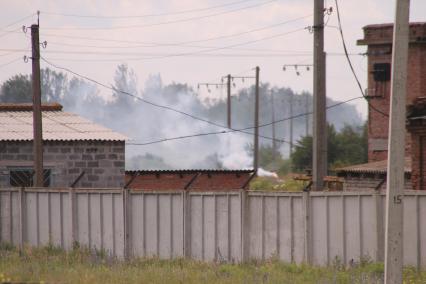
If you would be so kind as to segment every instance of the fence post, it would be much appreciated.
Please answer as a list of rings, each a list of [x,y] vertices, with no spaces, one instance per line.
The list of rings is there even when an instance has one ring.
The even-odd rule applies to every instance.
[[[25,211],[26,213],[25,206],[25,190],[22,186],[20,189],[19,187],[19,201],[18,199],[19,205],[19,249],[22,250],[24,245],[25,239]]]
[[[184,257],[186,258],[190,258],[191,256],[191,200],[190,193],[188,190],[184,190],[183,193],[183,201],[184,225]]]
[[[312,263],[311,262],[311,230],[310,209],[310,194],[308,190],[307,190],[302,193],[303,210],[302,208],[304,219],[304,262],[308,264]]]
[[[241,218],[241,261],[244,262],[248,261],[249,257],[249,220],[248,199],[248,191],[243,189],[240,192],[240,196]]]
[[[379,190],[376,190],[373,196],[374,199],[376,224],[376,234],[377,238],[376,243],[377,248],[376,253],[376,261],[381,262],[379,261],[384,261],[384,242],[385,240],[383,222],[383,209],[382,198]]]
[[[122,194],[123,202],[123,218],[124,238],[124,257],[127,261],[128,260],[130,256],[130,252],[129,233],[130,226],[129,223],[130,218],[129,205],[129,189],[123,188]]]
[[[75,228],[76,230],[75,205],[75,192],[74,188],[70,187],[68,192],[69,198],[69,218],[70,218],[69,222],[71,238],[71,247],[72,249],[75,244],[76,240],[76,235]]]

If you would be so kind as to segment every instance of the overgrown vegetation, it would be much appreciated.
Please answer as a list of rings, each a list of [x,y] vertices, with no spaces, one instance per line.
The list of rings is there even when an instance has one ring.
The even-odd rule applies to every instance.
[[[367,162],[368,145],[367,136],[367,123],[363,126],[355,126],[345,125],[340,131],[336,131],[333,125],[328,125],[328,159],[329,169],[333,169],[349,165],[363,163]],[[281,154],[270,146],[264,145],[259,149],[259,162],[261,167],[267,170],[276,172],[280,176],[284,176],[289,173],[293,172],[304,173],[311,168],[312,162],[312,136],[304,136],[295,145],[293,153],[289,159],[284,159]]]
[[[383,265],[365,260],[346,267],[337,258],[330,267],[317,267],[305,265],[286,264],[274,259],[264,262],[257,262],[253,261],[245,264],[229,264],[205,263],[181,259],[170,260],[148,259],[138,259],[126,262],[111,258],[104,252],[94,252],[77,246],[68,253],[52,246],[41,248],[25,248],[20,252],[11,246],[3,245],[0,248],[0,283],[19,283],[23,282],[38,283],[174,283],[383,283]],[[426,272],[419,272],[412,268],[405,268],[404,273],[405,283],[426,283]]]

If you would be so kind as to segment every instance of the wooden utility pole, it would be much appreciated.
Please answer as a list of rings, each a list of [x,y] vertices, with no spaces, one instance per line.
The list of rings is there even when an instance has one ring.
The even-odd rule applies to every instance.
[[[274,91],[275,90],[271,89],[271,113],[272,125],[271,123],[272,131],[272,147],[274,158],[277,151],[276,137],[275,126],[275,115],[274,98]]]
[[[43,151],[42,124],[41,101],[41,94],[40,71],[40,55],[39,32],[39,25],[32,25],[31,28],[32,50],[32,81],[33,103],[33,142],[34,164],[34,186],[38,187],[42,187],[44,183],[43,166]]]
[[[386,219],[385,256],[385,284],[402,283],[403,255],[403,206],[405,143],[406,99],[407,69],[409,38],[409,16],[410,0],[397,0],[393,34],[392,65],[391,94],[391,105],[389,123],[388,159],[387,172]]]
[[[258,169],[258,161],[259,141],[259,75],[260,69],[258,66],[254,69],[256,70],[256,74],[255,78],[256,82],[255,89],[255,106],[254,125],[255,129],[254,140],[254,149],[253,164],[253,168],[256,173]]]
[[[227,76],[227,126],[230,130],[231,126],[231,76],[229,73]]]
[[[325,64],[324,41],[324,0],[314,0],[314,24],[313,28],[314,38],[314,59],[313,98],[313,157],[312,174],[313,190],[323,190],[323,180],[327,173],[327,139],[326,116],[326,91],[325,78],[326,68]]]

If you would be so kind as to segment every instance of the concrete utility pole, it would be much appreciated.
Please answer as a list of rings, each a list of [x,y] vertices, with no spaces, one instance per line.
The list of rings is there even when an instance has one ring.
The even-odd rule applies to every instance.
[[[389,124],[388,158],[387,173],[386,218],[385,257],[385,284],[402,283],[403,255],[403,207],[404,175],[405,143],[406,99],[407,69],[409,38],[409,16],[410,0],[397,0],[393,34],[391,96],[391,106]]]
[[[309,134],[309,119],[310,115],[308,114],[305,117],[305,136],[308,136]],[[306,93],[305,108],[305,113],[310,113],[309,112],[309,97]]]
[[[293,152],[293,94],[290,94],[290,101],[289,105],[290,115],[289,125],[290,131],[289,129],[290,149],[290,156]]]
[[[227,76],[227,127],[230,128],[231,128],[231,76],[229,73]]]
[[[313,28],[314,38],[314,68],[313,105],[313,157],[312,174],[313,190],[323,190],[323,180],[327,173],[327,139],[326,116],[326,91],[325,78],[326,68],[325,64],[324,41],[324,0],[314,0],[314,24]]]
[[[34,186],[39,187],[43,187],[44,182],[43,167],[43,151],[42,128],[41,98],[40,68],[40,55],[39,32],[39,25],[32,25],[31,28],[32,50],[32,81],[33,103],[33,142],[34,164]]]
[[[253,164],[253,168],[256,173],[258,169],[258,161],[259,141],[259,127],[258,129],[259,123],[259,75],[260,69],[258,66],[254,69],[256,70],[256,74],[255,78],[256,82],[255,89],[255,106],[254,125],[255,129],[254,140],[254,149]]]
[[[271,124],[272,130],[272,147],[274,158],[277,151],[276,137],[275,128],[275,115],[274,98],[274,91],[275,90],[271,89],[271,118],[273,123]]]

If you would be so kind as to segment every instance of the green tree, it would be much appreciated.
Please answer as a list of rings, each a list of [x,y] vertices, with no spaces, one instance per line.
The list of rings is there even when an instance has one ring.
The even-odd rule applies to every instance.
[[[27,75],[18,74],[20,75],[15,75],[3,83],[0,89],[0,102],[5,103],[32,103],[32,97],[31,92],[32,88],[30,79],[31,78]]]
[[[327,125],[328,147],[328,167],[331,169],[352,164],[357,164],[367,162],[367,139],[366,126],[361,127],[345,125],[341,131],[337,133],[335,129],[332,125]],[[312,136],[305,136],[299,140],[291,157],[295,170],[301,171],[312,168]]]

